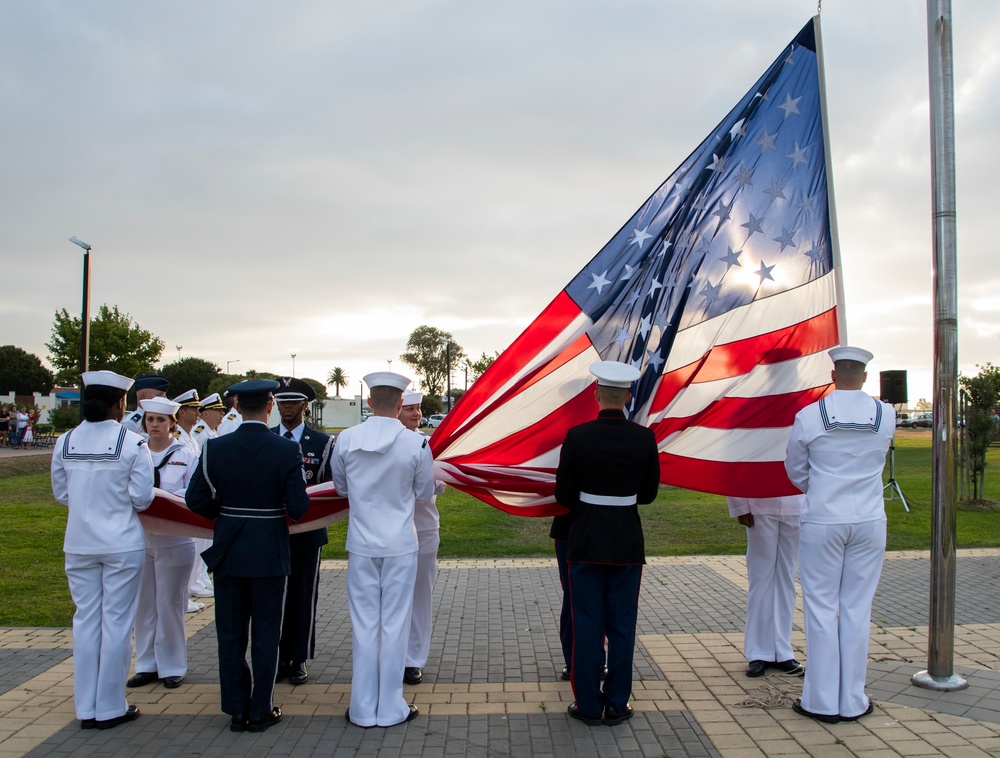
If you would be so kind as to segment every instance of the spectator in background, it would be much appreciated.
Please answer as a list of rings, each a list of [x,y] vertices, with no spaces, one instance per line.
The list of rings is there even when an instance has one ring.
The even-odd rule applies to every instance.
[[[0,405],[0,447],[6,446],[10,435],[10,414],[6,405]]]

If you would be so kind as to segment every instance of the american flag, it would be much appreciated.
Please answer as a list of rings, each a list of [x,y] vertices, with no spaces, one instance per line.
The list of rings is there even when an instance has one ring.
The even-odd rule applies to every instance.
[[[642,370],[628,412],[631,419],[653,429],[660,449],[661,482],[704,492],[760,497],[796,494],[783,468],[785,446],[795,412],[829,392],[831,362],[824,351],[840,342],[839,309],[815,25],[818,17],[807,24],[730,113],[467,392],[431,438],[439,478],[505,511],[534,517],[559,512],[552,495],[560,448],[568,429],[597,416],[589,365],[599,359],[627,362]]]

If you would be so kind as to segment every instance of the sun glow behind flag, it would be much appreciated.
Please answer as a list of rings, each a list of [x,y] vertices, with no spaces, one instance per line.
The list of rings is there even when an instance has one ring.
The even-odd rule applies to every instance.
[[[760,497],[798,493],[783,471],[784,448],[795,413],[830,391],[830,363],[825,350],[839,343],[839,309],[835,246],[831,228],[819,63],[813,18],[730,113],[467,392],[431,438],[439,478],[506,511],[526,515],[546,515],[560,511],[552,496],[560,447],[568,429],[596,417],[590,364],[601,359],[628,362],[642,370],[627,414],[654,430],[660,450],[661,482],[707,492]]]

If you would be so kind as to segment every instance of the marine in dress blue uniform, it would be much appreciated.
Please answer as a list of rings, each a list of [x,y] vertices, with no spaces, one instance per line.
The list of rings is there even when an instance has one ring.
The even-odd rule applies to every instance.
[[[315,621],[318,598],[321,550],[328,541],[327,528],[321,528],[290,536],[291,570],[288,581],[283,616],[277,681],[287,678],[292,685],[304,684],[308,679],[306,660],[315,657]],[[297,442],[302,452],[307,485],[312,485],[328,481],[332,478],[330,462],[334,443],[331,437],[308,426],[304,421],[304,411],[316,397],[315,389],[303,380],[291,377],[278,377],[279,387],[275,394],[281,421],[279,425],[271,428],[274,433]]]
[[[291,569],[286,515],[295,522],[305,514],[309,505],[299,446],[269,432],[265,422],[274,402],[271,395],[278,383],[268,380],[251,380],[231,387],[245,420],[231,435],[207,441],[185,497],[189,509],[215,521],[213,546],[202,555],[215,575],[215,605],[218,642],[222,710],[232,716],[232,731],[262,731],[282,719],[280,709],[274,707],[272,698],[277,664],[284,586]],[[251,626],[253,678],[245,661]]]
[[[637,369],[625,364],[605,360],[590,367],[597,380],[596,398],[600,409],[596,420],[570,429],[562,447],[556,477],[555,499],[573,513],[568,542],[569,586],[573,628],[571,679],[576,700],[568,708],[570,715],[589,724],[617,724],[632,716],[630,698],[639,588],[644,562],[644,539],[637,504],[651,503],[656,497],[660,477],[657,447],[652,431],[627,419],[622,409],[630,398],[629,388],[640,375]],[[607,637],[607,675],[602,687],[600,676],[604,658],[603,638]]]

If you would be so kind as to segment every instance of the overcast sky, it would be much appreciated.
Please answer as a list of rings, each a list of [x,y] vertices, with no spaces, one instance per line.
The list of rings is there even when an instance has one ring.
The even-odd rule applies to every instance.
[[[0,253],[5,284],[0,287],[0,344],[13,343],[44,358],[56,309],[79,313],[81,251],[66,240],[73,234],[92,244],[92,309],[114,303],[166,342],[164,362],[195,355],[241,371],[291,372],[322,379],[337,365],[347,372],[354,393],[363,374],[388,367],[414,375],[399,359],[409,333],[422,323],[450,331],[470,356],[504,349],[719,122],[817,9],[815,3],[786,0],[509,0],[498,4],[474,0],[222,2],[0,2]],[[822,16],[832,154],[850,341],[874,351],[867,389],[877,394],[879,370],[907,369],[911,402],[932,396],[932,279],[926,7],[915,0],[826,0]],[[975,364],[1000,360],[1000,271],[992,232],[1000,167],[996,142],[1000,109],[1000,4],[994,0],[955,2],[954,21],[958,177],[959,368],[975,374]]]

